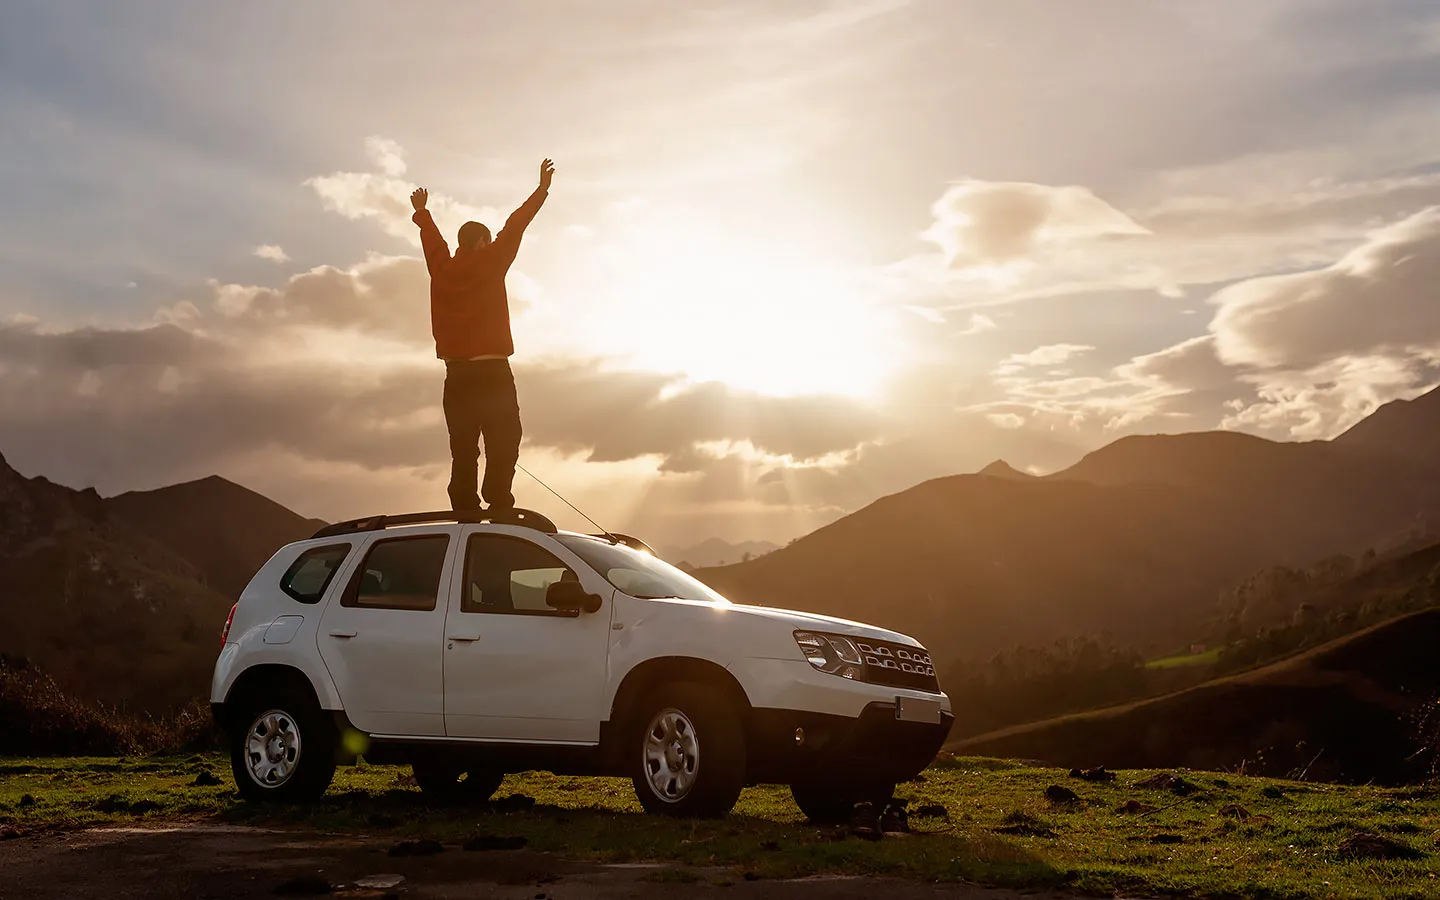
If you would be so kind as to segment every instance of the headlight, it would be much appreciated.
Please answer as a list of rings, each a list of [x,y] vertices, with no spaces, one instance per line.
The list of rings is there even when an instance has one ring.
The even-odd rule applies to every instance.
[[[798,631],[794,635],[798,646],[811,665],[820,671],[855,680],[862,680],[863,659],[859,649],[851,639],[837,635]]]

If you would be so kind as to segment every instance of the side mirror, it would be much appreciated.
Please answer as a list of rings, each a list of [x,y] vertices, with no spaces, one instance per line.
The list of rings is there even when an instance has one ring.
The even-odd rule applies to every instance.
[[[578,581],[560,581],[550,585],[546,593],[546,604],[556,610],[593,613],[601,608],[601,596],[588,593]]]

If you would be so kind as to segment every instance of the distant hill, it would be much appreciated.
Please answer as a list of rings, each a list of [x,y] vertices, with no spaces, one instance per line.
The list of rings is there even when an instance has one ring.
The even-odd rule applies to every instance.
[[[1019,757],[1066,767],[1158,768],[1182,766],[1204,769],[1231,769],[1244,764],[1246,772],[1282,776],[1308,768],[1311,779],[1398,783],[1423,777],[1432,760],[1417,751],[1411,714],[1440,692],[1440,667],[1435,666],[1435,648],[1440,645],[1440,608],[1397,618],[1258,670],[1212,681],[1170,695],[1003,730],[953,743],[949,748],[958,754]]]
[[[715,567],[738,563],[747,558],[759,557],[778,549],[780,545],[765,541],[744,541],[733,543],[717,538],[711,538],[692,546],[673,548],[660,547],[656,550],[662,558],[677,565],[685,564],[693,568]]]
[[[255,572],[283,545],[310,537],[325,522],[304,518],[258,493],[217,476],[149,491],[125,493],[103,501],[106,511],[190,562],[201,575],[204,582],[227,597],[236,598]]]
[[[1396,400],[1382,406],[1369,416],[1335,439],[1337,445],[1381,456],[1426,462],[1440,458],[1440,388],[1410,400]]]
[[[1043,478],[987,474],[942,477],[883,499],[762,558],[744,564],[702,571],[701,577],[737,601],[786,606],[857,618],[908,631],[926,642],[939,658],[990,652],[1013,643],[1044,643],[1066,635],[1109,632],[1123,640],[1166,642],[1186,639],[1200,622],[1217,615],[1236,584],[1264,566],[1303,566],[1333,554],[1355,554],[1434,536],[1440,510],[1440,456],[1398,459],[1353,436],[1343,440],[1288,444],[1230,432],[1128,437],[1093,452],[1069,469]],[[1387,431],[1413,440],[1440,433],[1440,399],[1433,393],[1387,413]]]
[[[73,693],[138,710],[162,711],[205,694],[222,626],[232,600],[203,584],[203,574],[189,561],[110,514],[104,501],[92,490],[75,491],[40,478],[26,479],[0,459],[0,606],[0,653],[31,660]]]
[[[1026,480],[1036,477],[1016,469],[1003,460],[996,460],[983,468],[977,474],[984,476],[1017,480]]]

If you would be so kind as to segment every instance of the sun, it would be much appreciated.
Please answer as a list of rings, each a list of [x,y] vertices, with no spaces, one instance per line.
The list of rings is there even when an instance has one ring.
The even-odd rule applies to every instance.
[[[881,391],[900,357],[895,339],[896,329],[884,305],[868,295],[857,275],[817,260],[785,257],[771,249],[694,229],[648,230],[629,235],[606,256],[610,276],[602,318],[592,319],[595,343],[647,370],[682,373],[690,383],[718,381],[738,389],[774,396],[821,394],[872,398]]]

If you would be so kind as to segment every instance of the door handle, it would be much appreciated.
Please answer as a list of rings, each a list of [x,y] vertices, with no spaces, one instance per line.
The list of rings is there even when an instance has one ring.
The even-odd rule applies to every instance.
[[[328,633],[331,637],[348,639],[356,636],[357,632],[353,630],[349,631],[333,630]]]
[[[447,640],[459,642],[475,642],[481,639],[479,634],[458,634],[456,635],[448,635]]]

